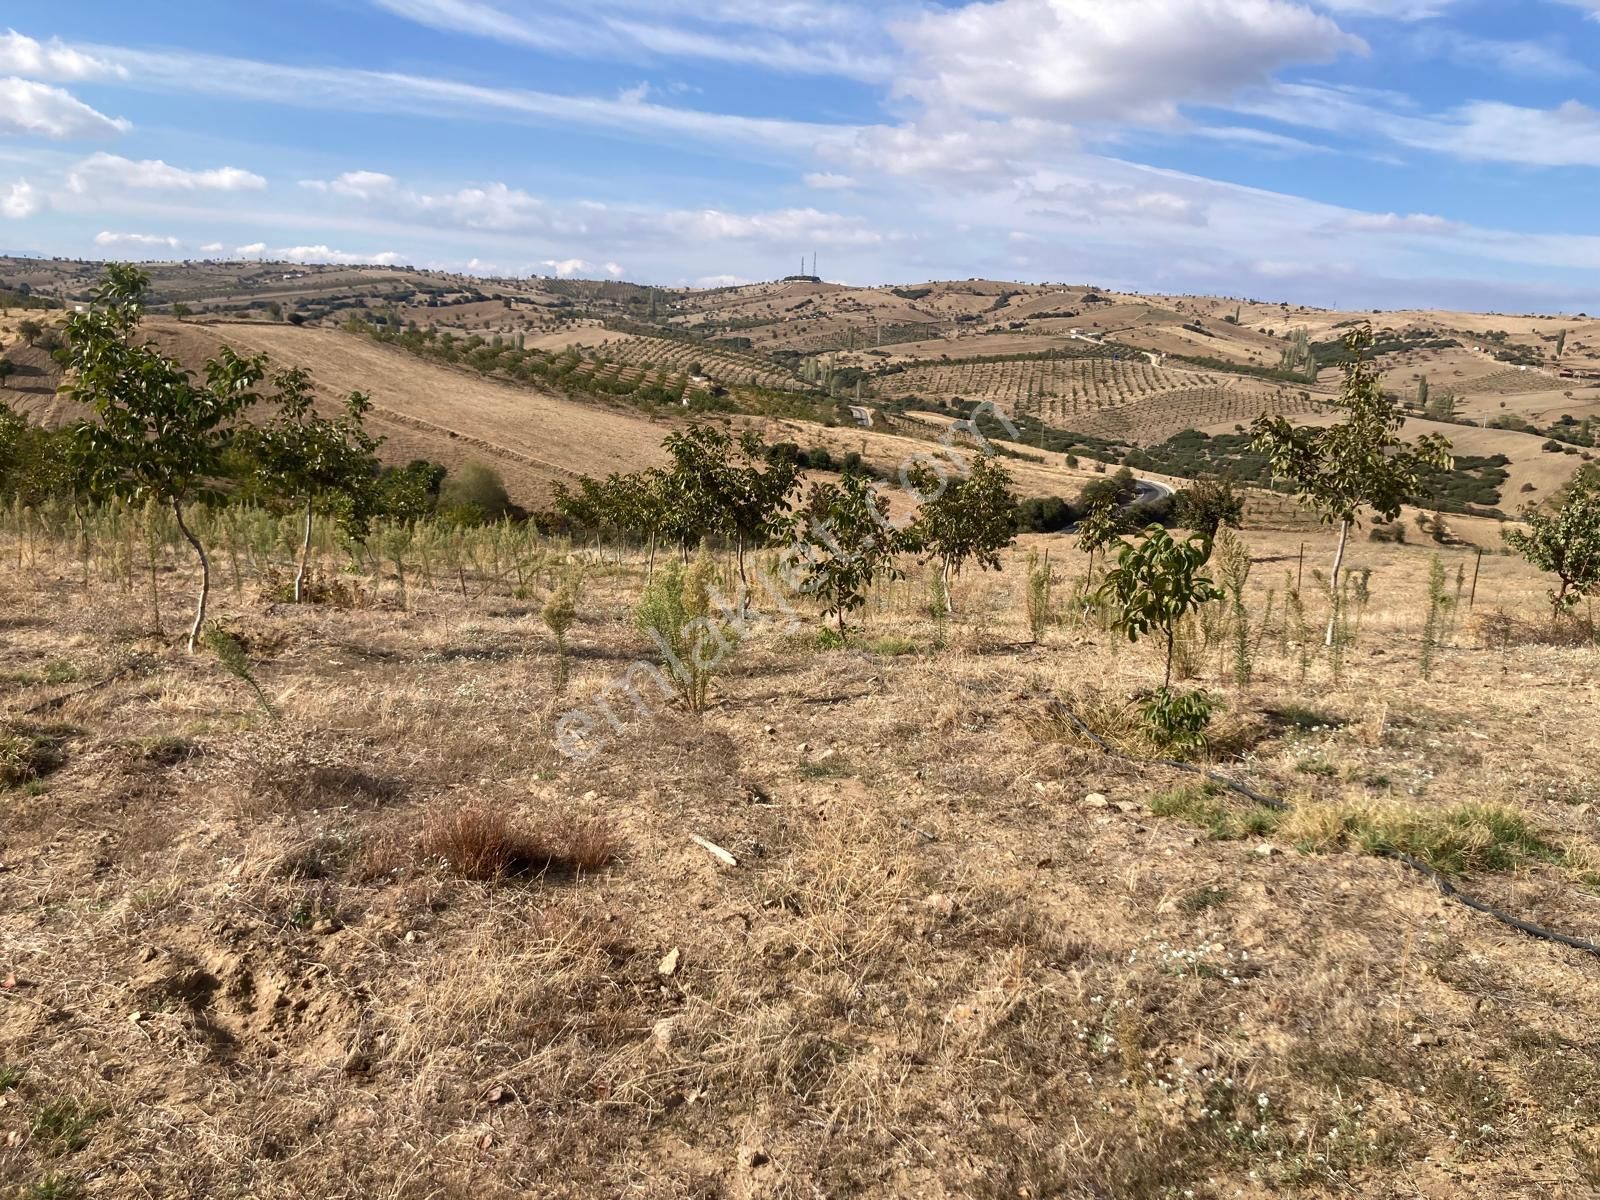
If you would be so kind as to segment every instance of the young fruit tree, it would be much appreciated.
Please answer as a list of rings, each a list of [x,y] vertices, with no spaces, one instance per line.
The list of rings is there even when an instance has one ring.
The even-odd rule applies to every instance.
[[[1600,478],[1586,471],[1577,476],[1552,512],[1529,508],[1522,518],[1528,529],[1505,529],[1504,540],[1536,568],[1556,576],[1560,587],[1549,590],[1553,619],[1569,611],[1584,597],[1600,591]]]
[[[361,392],[352,393],[345,401],[345,415],[331,421],[314,410],[309,374],[297,367],[274,377],[278,414],[269,424],[244,430],[240,441],[264,489],[303,513],[304,522],[293,592],[294,603],[301,603],[316,514],[334,517],[353,539],[364,540],[375,512],[378,441],[365,432],[364,417],[371,403]]]
[[[892,525],[886,501],[863,475],[847,472],[839,483],[814,484],[793,523],[794,542],[789,554],[790,569],[797,578],[799,589],[820,599],[825,616],[835,616],[842,638],[846,614],[864,607],[868,590],[878,578],[899,579],[904,575],[894,563],[898,555],[916,547],[912,538]]]
[[[662,443],[674,462],[667,478],[667,505],[686,559],[689,547],[708,534],[733,535],[740,580],[747,584],[746,557],[748,549],[765,545],[782,531],[790,498],[798,486],[799,469],[792,457],[770,453],[757,434],[749,431],[737,440],[715,425],[695,425],[686,431],[671,435]]]
[[[929,558],[940,563],[940,577],[944,595],[950,597],[952,580],[970,559],[982,570],[1000,570],[999,552],[1015,543],[1018,523],[1018,504],[1009,472],[993,457],[981,457],[964,478],[955,479],[940,489],[927,468],[918,468],[910,478],[917,493],[933,497],[923,502],[911,534]]]
[[[204,547],[185,519],[185,505],[215,496],[237,420],[257,399],[252,389],[265,376],[265,358],[243,359],[228,347],[207,363],[205,383],[197,383],[190,373],[149,345],[135,340],[150,282],[149,277],[130,265],[110,264],[90,310],[72,315],[68,322],[69,396],[93,409],[93,418],[74,426],[74,438],[92,494],[118,494],[132,501],[170,506],[178,528],[193,549],[201,569],[201,585],[187,647],[193,652],[204,624],[210,589],[210,563]]]
[[[1451,466],[1450,443],[1438,435],[1426,435],[1409,444],[1398,436],[1406,421],[1397,400],[1384,393],[1378,370],[1366,356],[1375,339],[1369,325],[1351,331],[1343,341],[1348,354],[1339,398],[1331,403],[1347,415],[1343,421],[1324,427],[1294,427],[1283,417],[1259,417],[1252,428],[1254,448],[1268,458],[1275,477],[1292,482],[1301,501],[1316,510],[1324,524],[1338,524],[1339,534],[1329,584],[1332,606],[1324,643],[1333,646],[1338,622],[1341,574],[1350,532],[1364,506],[1372,508],[1383,521],[1394,521],[1404,504],[1416,498],[1423,474],[1430,469],[1447,470]]]
[[[1197,535],[1180,542],[1158,524],[1146,528],[1139,542],[1122,542],[1116,566],[1108,571],[1098,593],[1101,599],[1111,601],[1114,625],[1133,642],[1156,630],[1165,640],[1165,673],[1163,691],[1171,687],[1177,627],[1188,613],[1225,595],[1210,578],[1198,573],[1211,558],[1212,542]]]

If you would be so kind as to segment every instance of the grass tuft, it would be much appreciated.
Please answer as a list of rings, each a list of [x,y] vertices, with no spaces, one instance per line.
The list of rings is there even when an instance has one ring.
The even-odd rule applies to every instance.
[[[1511,871],[1533,862],[1560,862],[1564,854],[1544,840],[1520,812],[1500,804],[1468,803],[1437,809],[1378,803],[1356,802],[1297,808],[1284,823],[1282,833],[1298,847],[1310,853],[1353,848],[1372,855],[1398,850],[1446,874]]]
[[[481,798],[462,805],[436,808],[425,820],[421,837],[421,852],[426,859],[441,860],[453,871],[464,878],[483,881],[522,876],[574,873],[597,870],[617,860],[621,845],[610,825],[601,818],[561,817],[534,829],[521,824],[502,806]]]
[[[1181,819],[1205,829],[1212,840],[1233,841],[1249,837],[1264,836],[1276,831],[1283,814],[1267,808],[1234,800],[1231,794],[1216,785],[1207,783],[1180,787],[1150,798],[1149,807],[1154,815]]]

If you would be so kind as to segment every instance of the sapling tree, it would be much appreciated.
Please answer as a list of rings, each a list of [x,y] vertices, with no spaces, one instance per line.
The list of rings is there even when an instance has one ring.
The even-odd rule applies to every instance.
[[[842,637],[846,614],[864,607],[868,589],[880,578],[898,579],[903,577],[895,558],[917,545],[908,532],[896,529],[890,520],[887,502],[864,476],[847,472],[839,483],[814,484],[794,522],[794,542],[789,555],[790,566],[798,576],[801,589],[821,600],[824,615],[835,617]]]
[[[319,514],[335,518],[356,543],[364,541],[377,503],[378,441],[366,432],[363,420],[371,402],[358,391],[346,398],[344,414],[334,420],[323,417],[314,409],[309,374],[297,367],[274,376],[278,413],[268,424],[244,431],[244,441],[258,479],[265,489],[303,514],[303,530],[293,590],[294,603],[302,601],[315,518]]]
[[[1503,536],[1507,544],[1538,569],[1556,576],[1559,586],[1548,591],[1554,619],[1571,610],[1584,597],[1600,591],[1600,478],[1587,470],[1575,478],[1552,512],[1530,507],[1521,518],[1527,529],[1505,529]]]
[[[1342,569],[1350,532],[1364,506],[1372,508],[1383,521],[1394,521],[1404,504],[1415,499],[1425,470],[1450,468],[1450,443],[1438,435],[1426,435],[1411,444],[1399,438],[1406,419],[1397,401],[1384,392],[1378,370],[1365,355],[1375,341],[1369,325],[1351,331],[1343,340],[1348,354],[1339,398],[1331,403],[1346,414],[1345,420],[1325,427],[1293,427],[1285,417],[1260,417],[1253,426],[1253,447],[1268,458],[1275,477],[1292,482],[1300,499],[1317,512],[1324,523],[1338,525],[1339,533],[1329,585],[1332,606],[1324,643],[1331,647],[1336,634]]]
[[[85,466],[89,490],[168,507],[201,566],[201,585],[187,647],[192,653],[204,627],[210,588],[210,563],[204,546],[186,521],[185,505],[214,496],[236,423],[257,398],[251,389],[265,376],[265,357],[244,359],[227,346],[207,364],[204,384],[148,343],[135,341],[150,281],[146,274],[126,264],[111,264],[96,294],[94,307],[68,319],[68,365],[73,374],[67,390],[74,399],[93,408],[93,418],[74,426],[74,438]]]
[[[1171,688],[1176,632],[1185,615],[1225,595],[1211,579],[1199,573],[1211,558],[1212,541],[1194,535],[1180,542],[1159,525],[1150,525],[1137,542],[1122,542],[1116,566],[1109,570],[1098,591],[1101,598],[1111,602],[1113,624],[1133,642],[1155,631],[1165,639],[1165,688]]]
[[[930,471],[920,467],[910,476],[913,487],[922,495],[938,492],[923,503],[911,533],[928,557],[940,563],[940,577],[945,596],[951,595],[951,583],[969,560],[983,570],[1000,569],[999,552],[1015,543],[1018,505],[1009,472],[995,457],[978,457],[968,475],[950,481],[941,489],[935,487]]]
[[[1116,541],[1118,530],[1118,516],[1115,504],[1108,499],[1102,499],[1094,504],[1079,522],[1077,528],[1079,546],[1089,557],[1088,571],[1089,579],[1093,580],[1095,555],[1106,549]]]

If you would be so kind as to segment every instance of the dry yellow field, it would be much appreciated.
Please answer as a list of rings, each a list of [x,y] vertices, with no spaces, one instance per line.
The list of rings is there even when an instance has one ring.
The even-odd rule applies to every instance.
[[[1248,531],[1254,679],[1238,684],[1227,640],[1190,632],[1188,672],[1225,701],[1211,755],[1216,767],[1296,806],[1286,821],[1172,769],[1103,754],[1061,716],[1069,709],[1116,737],[1129,695],[1160,681],[1158,653],[1106,633],[1071,600],[1086,565],[1067,537],[1029,541],[995,574],[962,578],[947,625],[929,620],[924,573],[876,589],[862,629],[843,650],[820,647],[814,613],[750,628],[698,716],[668,703],[642,717],[611,690],[623,727],[586,762],[564,758],[551,738],[559,714],[599,703],[628,664],[654,654],[630,616],[645,573],[640,554],[542,544],[520,588],[476,552],[463,573],[364,569],[339,575],[348,606],[278,604],[259,581],[287,552],[268,550],[215,598],[280,721],[214,662],[151,636],[145,586],[98,550],[85,585],[71,549],[36,536],[0,542],[0,707],[13,786],[0,796],[0,1178],[9,1188],[78,1187],[86,1197],[907,1197],[1591,1197],[1600,1185],[1600,958],[1537,941],[1453,902],[1397,862],[1364,854],[1345,821],[1414,820],[1489,804],[1525,823],[1546,850],[1489,866],[1474,825],[1461,886],[1530,919],[1590,940],[1600,937],[1596,648],[1531,642],[1545,584],[1490,544],[1472,610],[1457,612],[1424,681],[1419,656],[1431,549],[1355,542],[1351,568],[1371,574],[1355,642],[1333,661],[1291,616],[1284,597],[1306,535]],[[451,848],[487,824],[530,851],[499,878],[464,878]],[[566,687],[539,611],[551,586],[584,575]],[[1048,549],[1055,620],[1035,644],[1023,619],[1024,553]],[[185,558],[165,557],[158,577],[169,624],[193,580]],[[1305,563],[1306,625],[1317,628],[1325,534]],[[1449,592],[1476,555],[1442,550]]]

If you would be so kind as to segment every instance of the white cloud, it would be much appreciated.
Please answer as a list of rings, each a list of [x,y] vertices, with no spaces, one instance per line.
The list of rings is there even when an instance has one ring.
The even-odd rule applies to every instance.
[[[662,226],[679,236],[695,241],[756,240],[779,246],[847,245],[858,246],[873,245],[885,241],[884,235],[868,227],[863,218],[805,208],[762,213],[740,214],[711,209],[666,213],[661,218]]]
[[[396,252],[390,251],[368,254],[353,253],[334,249],[326,245],[312,245],[291,247],[272,251],[269,258],[301,264],[366,265],[394,265],[401,261],[402,256]]]
[[[176,237],[152,235],[136,233],[120,233],[107,231],[99,233],[94,240],[97,246],[104,248],[129,247],[150,249],[161,248],[172,250],[179,249],[182,243]]]
[[[132,127],[128,121],[108,117],[80,101],[65,90],[36,82],[12,77],[0,79],[0,134],[11,133],[66,139],[100,138],[126,132]]]
[[[856,126],[708,112],[651,102],[633,103],[610,97],[564,95],[519,88],[489,87],[435,77],[352,69],[287,66],[253,60],[184,52],[142,51],[115,46],[93,45],[82,48],[129,70],[144,87],[167,93],[230,97],[251,102],[287,105],[319,112],[325,109],[424,116],[431,119],[462,117],[540,126],[597,128],[689,142],[741,146],[747,155],[777,160],[814,152],[818,146],[845,142],[856,132]]]
[[[845,5],[792,2],[765,4],[714,3],[697,5],[677,3],[644,4],[633,0],[546,0],[530,15],[481,0],[371,0],[375,7],[431,28],[590,59],[638,61],[658,56],[697,59],[757,66],[787,74],[831,74],[876,81],[889,77],[892,59],[872,44],[882,39],[880,24],[866,11]]]
[[[753,281],[740,276],[728,274],[701,277],[694,282],[695,287],[710,289],[743,286]]]
[[[1206,207],[1198,198],[1168,190],[1151,190],[1125,185],[1100,183],[1078,179],[1061,181],[1050,188],[1024,187],[1024,199],[1037,211],[1049,211],[1088,221],[1103,219],[1201,226],[1207,223]]]
[[[1461,224],[1432,214],[1356,213],[1335,223],[1331,228],[1358,233],[1440,235],[1462,232],[1466,227]]]
[[[1600,111],[1572,99],[1553,109],[1528,108],[1496,101],[1478,101],[1463,106],[1444,117],[1433,119],[1391,118],[1382,130],[1403,145],[1444,153],[1470,160],[1502,162],[1544,167],[1600,166]]]
[[[804,175],[804,181],[808,187],[819,190],[850,190],[857,186],[856,178],[846,175],[828,172],[811,172]]]
[[[546,260],[541,265],[551,269],[557,277],[567,278],[592,270],[590,265],[586,260],[573,258],[564,260]]]
[[[56,38],[43,43],[9,29],[0,39],[0,71],[41,79],[76,81],[104,77],[125,78],[128,74],[125,68],[74,49]]]
[[[359,170],[344,173],[332,181],[302,180],[300,186],[309,190],[357,199],[369,199],[390,193],[397,182],[391,175],[375,172]]]
[[[562,260],[546,260],[538,265],[550,270],[555,276],[562,278],[606,276],[612,279],[621,279],[626,273],[625,268],[619,263],[612,261],[596,264],[588,260],[576,257]]]
[[[1027,162],[1043,148],[1061,152],[1077,141],[1069,128],[1050,122],[1021,118],[1000,122],[941,117],[895,126],[878,126],[860,129],[849,142],[821,148],[824,155],[842,161],[863,174],[928,177],[985,182],[1022,173]]]
[[[897,88],[936,107],[947,105],[977,111],[1071,121],[1112,119],[1161,122],[1172,120],[1183,103],[1224,103],[1243,88],[1267,82],[1278,69],[1292,64],[1328,62],[1344,53],[1365,51],[1365,42],[1341,31],[1331,19],[1291,0],[995,0],[952,9],[935,9],[897,29],[915,62]]]
[[[0,191],[0,216],[11,219],[25,219],[35,215],[43,209],[43,201],[37,190],[27,180],[21,180]]]
[[[267,248],[264,242],[257,242],[235,248],[235,255],[244,258],[251,258],[259,256],[265,253]]]
[[[93,192],[114,194],[125,189],[180,191],[214,191],[229,192],[263,190],[268,184],[263,177],[239,168],[227,167],[205,170],[187,170],[172,166],[161,160],[136,161],[102,152],[93,155],[76,166],[67,176],[67,186],[73,193],[82,194]]]
[[[225,249],[224,243],[214,242],[200,246],[200,252],[208,254],[221,254]]]
[[[309,190],[359,202],[400,217],[415,218],[451,227],[483,231],[506,232],[541,230],[549,227],[548,212],[543,200],[499,182],[461,188],[452,192],[433,194],[402,186],[391,175],[355,170],[330,181],[304,180],[300,186]]]

